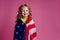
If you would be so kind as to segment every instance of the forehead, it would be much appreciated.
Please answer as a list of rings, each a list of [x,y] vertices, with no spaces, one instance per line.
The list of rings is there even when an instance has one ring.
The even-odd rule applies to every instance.
[[[23,8],[22,6],[22,10],[28,10],[28,7],[24,6]]]

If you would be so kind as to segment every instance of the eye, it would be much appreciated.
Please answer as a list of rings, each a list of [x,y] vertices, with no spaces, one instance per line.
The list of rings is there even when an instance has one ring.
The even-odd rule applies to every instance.
[[[24,10],[21,11],[24,12]]]
[[[28,11],[29,13],[29,10],[25,10]]]
[[[27,9],[26,11],[28,11]]]

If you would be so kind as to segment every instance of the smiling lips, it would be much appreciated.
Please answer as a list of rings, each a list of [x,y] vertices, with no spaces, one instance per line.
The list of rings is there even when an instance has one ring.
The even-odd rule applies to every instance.
[[[24,13],[25,16],[27,13]]]

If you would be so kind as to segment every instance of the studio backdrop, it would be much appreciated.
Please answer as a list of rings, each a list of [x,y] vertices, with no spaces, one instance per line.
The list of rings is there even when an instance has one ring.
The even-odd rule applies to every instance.
[[[16,17],[18,9],[18,7],[22,4],[28,4],[30,7],[32,11],[32,16],[35,22],[37,30],[37,40],[60,40],[60,1],[58,0],[0,0],[0,40],[13,40],[13,33],[15,22]]]

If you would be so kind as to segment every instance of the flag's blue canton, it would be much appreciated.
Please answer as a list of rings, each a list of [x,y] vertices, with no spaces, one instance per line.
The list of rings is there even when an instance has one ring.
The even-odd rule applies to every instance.
[[[25,25],[22,21],[21,19],[17,19],[17,23],[15,25],[14,32],[14,36],[13,40],[25,40]]]

